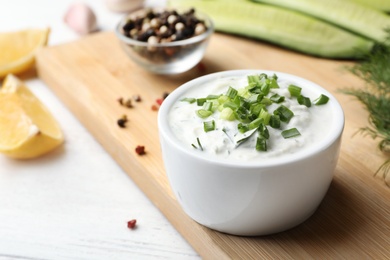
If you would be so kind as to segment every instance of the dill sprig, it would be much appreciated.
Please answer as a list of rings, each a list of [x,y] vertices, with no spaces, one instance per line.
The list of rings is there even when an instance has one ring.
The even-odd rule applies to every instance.
[[[358,132],[371,137],[374,139],[380,139],[378,146],[381,151],[388,154],[390,157],[390,29],[387,30],[388,35],[389,35],[386,42],[376,45],[371,53],[365,56],[362,60],[346,69],[361,79],[365,82],[365,89],[354,89],[352,88],[340,90],[346,94],[351,95],[358,99],[365,107],[369,113],[368,126],[360,128]],[[390,158],[383,163],[375,173],[375,175],[382,173],[386,184],[390,187],[390,185],[386,180],[387,175],[390,173]]]

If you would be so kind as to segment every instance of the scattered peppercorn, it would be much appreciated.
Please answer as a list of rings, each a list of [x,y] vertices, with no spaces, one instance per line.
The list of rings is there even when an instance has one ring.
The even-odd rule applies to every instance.
[[[204,63],[203,62],[199,62],[197,66],[198,71],[202,73],[206,71],[206,67]]]
[[[121,97],[117,99],[120,105],[128,108],[132,108],[133,107],[131,99],[129,98],[125,100],[123,99],[125,98]]]
[[[163,99],[161,98],[157,99],[156,98],[156,103],[161,106],[162,102],[163,104]]]
[[[164,92],[163,95],[163,99],[166,99],[170,93],[168,92]]]
[[[146,154],[145,149],[145,147],[143,146],[138,145],[135,149],[135,151],[138,155],[142,155]]]
[[[141,102],[142,100],[140,95],[134,95],[133,98],[135,102]]]
[[[127,99],[125,103],[124,102],[124,106],[128,108],[132,108],[133,107],[131,99]]]
[[[123,115],[119,120],[118,118],[117,123],[119,127],[124,128],[126,127],[126,123],[128,122],[127,116],[125,115]]]
[[[120,105],[123,105],[123,99],[124,98],[120,97],[116,100],[118,101]]]
[[[127,227],[130,229],[134,229],[136,226],[136,221],[137,223],[136,219],[133,219],[127,222]]]

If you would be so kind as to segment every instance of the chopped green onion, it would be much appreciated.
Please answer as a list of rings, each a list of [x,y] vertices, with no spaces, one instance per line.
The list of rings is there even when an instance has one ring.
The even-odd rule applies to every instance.
[[[251,113],[248,115],[248,119],[250,122],[257,119],[258,117],[258,115],[256,114]]]
[[[281,121],[284,122],[288,123],[290,120],[294,115],[294,114],[291,110],[286,107],[282,105],[281,106],[277,108],[274,112],[274,115],[278,115],[279,116]]]
[[[277,115],[271,115],[269,123],[270,126],[275,129],[279,129],[281,124],[280,121],[280,117]]]
[[[217,99],[222,95],[209,95],[205,98],[208,100]]]
[[[269,135],[270,137],[268,129],[265,124],[261,123],[258,128],[258,131],[260,135],[261,136],[266,139],[269,139]]]
[[[259,117],[259,118],[263,119],[264,123],[264,124],[268,125],[270,121],[271,115],[267,110],[263,108],[260,112]]]
[[[224,102],[223,107],[228,107],[234,110],[238,108],[238,105],[236,103],[229,101],[225,103]]]
[[[237,127],[237,129],[238,129],[240,133],[244,133],[248,131],[249,131],[249,129],[248,125],[241,123],[239,123]]]
[[[307,107],[311,107],[311,103],[310,98],[306,97],[302,95],[300,95],[297,99],[298,103],[301,105],[305,105]]]
[[[235,120],[234,111],[229,107],[225,107],[220,113],[220,118],[223,119],[231,121]]]
[[[251,95],[248,99],[247,97],[246,102],[248,102],[250,104],[254,104],[260,102],[262,100],[263,96],[259,94],[255,94]]]
[[[200,109],[196,111],[197,116],[199,116],[201,118],[206,118],[210,116],[210,114],[211,116],[213,112],[208,110]]]
[[[291,84],[288,87],[288,91],[290,92],[291,96],[295,97],[299,97],[301,93],[302,88],[299,87],[295,85]]]
[[[285,139],[299,136],[301,135],[299,131],[295,128],[290,128],[292,129],[285,130],[281,132],[282,135]]]
[[[235,114],[236,118],[240,121],[246,121],[248,118],[249,112],[246,108],[242,107],[238,107],[235,112]]]
[[[267,151],[267,144],[266,139],[261,137],[260,135],[257,139],[256,144],[256,150],[259,151]]]
[[[268,106],[272,104],[273,103],[269,98],[265,97],[261,100],[261,102],[259,103],[266,105],[264,106]]]
[[[261,80],[259,80],[263,77],[260,75],[248,75],[247,78],[248,84],[251,86],[256,87],[260,85],[261,85]]]
[[[195,102],[197,100],[194,98],[184,98],[180,100],[183,102],[187,102],[191,104]]]
[[[229,86],[228,90],[226,94],[226,96],[227,96],[232,99],[234,99],[237,95],[238,91],[235,89]]]
[[[261,110],[265,108],[264,105],[260,104],[253,104],[252,106],[251,104],[250,110],[251,114],[258,115],[260,114]]]
[[[241,97],[237,95],[232,99],[233,103],[234,103],[238,106],[240,106],[241,102]]]
[[[240,99],[240,106],[245,107],[243,108],[249,109],[250,108],[250,104],[247,100],[243,99]]]
[[[257,128],[263,123],[263,119],[259,118],[256,119],[249,123],[248,127],[250,131],[251,130]]]
[[[225,95],[220,95],[222,96],[219,96],[217,100],[218,100],[219,104],[223,104],[227,102],[229,99],[230,98]]]
[[[202,106],[207,100],[206,98],[198,98],[197,100],[196,98],[197,104],[198,106]]]
[[[212,111],[213,103],[211,102],[205,102],[203,105],[203,109],[208,111]]]
[[[261,86],[261,93],[264,95],[268,95],[270,91],[270,84],[266,84],[268,83],[264,84]]]
[[[215,130],[215,121],[213,120],[211,121],[207,121],[203,122],[204,127],[204,131],[207,132]]]
[[[313,101],[314,104],[317,105],[321,105],[325,104],[329,101],[329,97],[325,95],[321,94],[318,98]]]
[[[271,89],[275,89],[280,88],[277,82],[277,79],[273,78],[269,78],[271,79],[268,79],[268,82]]]
[[[284,101],[285,99],[285,97],[283,96],[278,95],[280,94],[275,94],[271,96],[270,99],[272,102],[276,103],[280,103]]]

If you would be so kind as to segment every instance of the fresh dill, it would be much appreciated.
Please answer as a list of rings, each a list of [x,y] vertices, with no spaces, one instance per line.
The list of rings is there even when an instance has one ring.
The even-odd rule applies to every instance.
[[[341,90],[341,92],[355,97],[363,104],[369,113],[368,126],[360,128],[358,132],[380,140],[378,146],[381,151],[390,156],[390,28],[386,30],[389,36],[385,42],[376,46],[370,54],[364,57],[364,59],[350,67],[347,68],[347,70],[361,79],[365,82],[365,89],[355,89],[351,88]],[[382,173],[385,181],[386,185],[390,186],[390,183],[386,182],[386,178],[390,173],[390,157],[378,169],[375,174]]]

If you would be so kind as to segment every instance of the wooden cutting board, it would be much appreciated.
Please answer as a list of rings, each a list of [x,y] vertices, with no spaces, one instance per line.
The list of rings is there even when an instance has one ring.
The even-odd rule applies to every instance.
[[[363,83],[342,69],[348,62],[335,61],[309,57],[260,42],[221,34],[214,34],[202,64],[188,72],[175,76],[155,75],[145,71],[128,59],[120,47],[118,40],[112,32],[105,32],[92,35],[75,42],[45,48],[37,55],[37,66],[39,75],[121,166],[157,207],[161,210],[174,226],[203,258],[222,259],[231,258],[252,259],[273,258],[308,259],[366,258],[379,259],[390,258],[390,190],[379,176],[374,177],[374,172],[386,158],[376,147],[376,142],[367,137],[353,135],[359,127],[367,125],[367,113],[358,102],[349,97],[336,91],[341,88],[353,86],[362,87]],[[196,223],[186,216],[178,204],[171,191],[165,174],[160,151],[157,126],[157,112],[151,109],[156,99],[161,98],[164,92],[170,92],[183,83],[196,77],[209,73],[232,69],[267,69],[290,73],[306,78],[323,86],[333,93],[341,103],[345,112],[346,122],[339,162],[329,191],[316,213],[302,225],[288,231],[273,235],[258,237],[243,237],[228,235],[211,230]],[[125,108],[116,101],[120,96],[126,99],[138,94],[142,97],[142,102],[134,103],[134,108]],[[116,122],[124,113],[130,119],[126,128],[119,128]],[[136,145],[145,145],[147,154],[139,157],[135,152]]]

